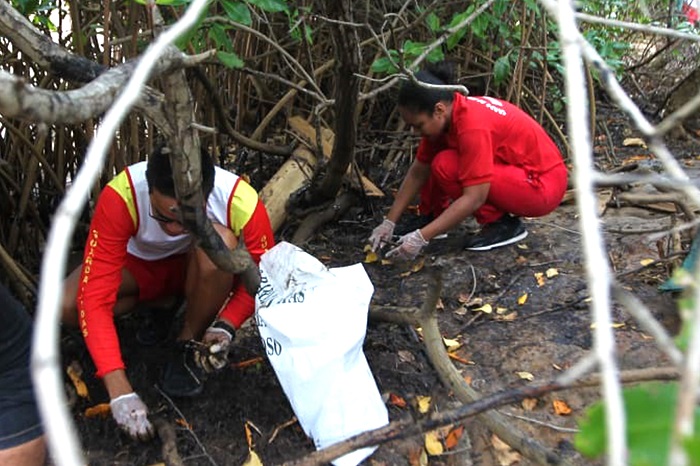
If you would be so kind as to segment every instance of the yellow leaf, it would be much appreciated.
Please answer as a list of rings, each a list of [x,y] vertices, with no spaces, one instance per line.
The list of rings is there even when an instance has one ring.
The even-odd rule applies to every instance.
[[[551,278],[558,275],[558,270],[555,268],[550,268],[546,270],[545,274],[547,278]]]
[[[256,452],[252,450],[249,450],[249,454],[246,460],[243,464],[242,466],[263,466],[263,464],[260,459]]]
[[[429,455],[441,455],[444,451],[443,445],[438,437],[438,431],[433,431],[425,434],[425,449]]]
[[[109,403],[100,403],[100,404],[90,407],[85,410],[84,414],[86,418],[99,417],[107,417],[111,411]]]
[[[461,347],[461,343],[454,339],[448,339],[443,337],[443,340],[446,347],[449,353],[450,352],[455,351]]]
[[[647,258],[649,259],[644,259],[640,261],[640,264],[645,267],[655,262],[654,259],[651,259]]]
[[[527,245],[525,244],[520,243],[515,246],[520,249],[525,250],[529,249]]]
[[[561,400],[553,400],[553,402],[552,402],[555,414],[563,416],[571,414],[572,410],[565,401]]]
[[[519,297],[517,301],[518,304],[521,305],[525,304],[527,301],[528,297],[528,293],[525,293]]]
[[[532,373],[524,371],[519,371],[515,373],[522,379],[530,381],[534,380],[534,376]]]
[[[366,255],[364,262],[365,263],[373,263],[378,261],[379,259],[378,255],[373,251],[370,250]]]
[[[76,390],[77,395],[83,398],[88,398],[88,390],[86,385],[81,377],[82,373],[82,370],[77,362],[73,361],[66,369],[67,374],[71,380]]]
[[[411,272],[416,273],[420,271],[424,266],[425,260],[425,258],[421,258],[420,260],[413,264],[411,268]]]
[[[480,311],[483,312],[487,314],[491,314],[493,310],[491,305],[490,304],[486,304],[482,306],[472,310],[476,311]]]
[[[625,138],[623,141],[623,146],[636,146],[641,147],[646,149],[648,147],[647,146],[644,140],[640,138]]]
[[[386,259],[382,259],[380,263],[380,264],[384,266],[385,265],[390,265],[393,263],[390,260]]]
[[[535,272],[534,275],[536,279],[538,287],[540,287],[544,285],[545,283],[545,278],[543,273],[541,272]]]
[[[612,323],[611,326],[611,328],[616,329],[620,328],[625,327],[626,324],[624,323]],[[598,328],[597,327],[596,323],[592,323],[590,326],[591,330],[592,329]]]
[[[366,244],[363,249],[363,252],[367,253],[372,251],[372,246],[370,244]]]
[[[428,412],[430,408],[431,401],[431,397],[427,396],[418,396],[417,399],[418,405],[418,409],[420,413],[424,414]]]
[[[508,312],[508,308],[502,307],[497,307],[496,309],[496,313],[500,315],[504,314],[504,313]]]

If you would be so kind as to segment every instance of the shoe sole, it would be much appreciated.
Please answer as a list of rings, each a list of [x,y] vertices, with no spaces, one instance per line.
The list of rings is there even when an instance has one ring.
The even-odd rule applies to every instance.
[[[483,246],[473,247],[466,247],[465,250],[474,251],[485,251],[515,243],[527,237],[528,233],[527,231],[523,231],[522,233],[516,236],[498,243]]]

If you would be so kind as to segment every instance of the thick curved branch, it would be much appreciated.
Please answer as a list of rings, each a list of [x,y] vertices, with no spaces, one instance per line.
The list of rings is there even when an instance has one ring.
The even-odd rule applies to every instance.
[[[16,10],[12,6],[9,1],[0,1],[0,35],[12,38],[13,44],[31,61],[59,76],[72,81],[85,82],[93,80],[104,71],[106,67],[80,56],[75,55],[52,41],[50,37],[43,34]]]
[[[115,100],[116,96],[133,73],[139,62],[135,60],[106,71],[89,83],[78,89],[66,91],[49,91],[26,84],[23,79],[0,70],[0,113],[9,118],[19,118],[30,121],[51,124],[60,122],[64,124],[78,123],[97,116],[105,112]],[[171,47],[157,62],[153,69],[153,75],[164,75],[189,63],[190,58]],[[153,105],[148,94],[142,101],[144,107]]]
[[[442,287],[441,278],[439,272],[434,272],[432,285],[421,308],[410,308],[397,313],[389,309],[370,309],[370,317],[374,319],[380,319],[416,325],[422,328],[426,352],[442,383],[452,390],[454,394],[465,406],[457,411],[486,403],[493,395],[482,398],[478,393],[467,384],[461,375],[454,367],[445,350],[435,311]],[[531,438],[523,434],[509,424],[502,414],[484,409],[476,412],[470,412],[469,416],[480,413],[480,421],[501,439],[530,459],[540,464],[566,464],[566,462]]]

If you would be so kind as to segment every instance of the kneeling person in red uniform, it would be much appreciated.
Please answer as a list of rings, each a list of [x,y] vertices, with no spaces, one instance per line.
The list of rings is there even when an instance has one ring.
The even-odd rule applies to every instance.
[[[516,242],[524,238],[527,232],[520,218],[544,216],[554,210],[561,202],[567,186],[567,170],[557,146],[538,123],[521,109],[505,101],[489,97],[468,97],[452,91],[423,87],[411,81],[405,81],[399,91],[398,108],[403,119],[422,135],[415,157],[384,221],[372,231],[369,241],[375,251],[397,235],[399,244],[387,253],[388,257],[414,259],[430,240],[444,234],[472,215],[482,227],[479,233],[467,239],[463,248],[474,251],[484,251]],[[444,85],[450,82],[449,71],[438,66],[418,72],[415,77],[420,81],[434,85]],[[396,223],[418,193],[420,192],[419,217],[396,228]]]
[[[149,439],[153,433],[146,406],[135,392],[126,375],[113,316],[128,313],[140,302],[156,302],[181,297],[185,298],[184,323],[176,342],[176,348],[162,373],[161,388],[171,396],[193,396],[202,392],[202,379],[206,372],[224,367],[235,330],[254,313],[254,300],[238,277],[217,268],[181,223],[167,147],[160,147],[146,161],[129,166],[107,185],[98,198],[85,247],[83,263],[65,280],[64,323],[79,325],[91,356],[108,392],[113,418],[132,438]],[[201,161],[206,211],[227,247],[233,250],[242,234],[247,249],[256,264],[264,252],[275,244],[267,212],[256,191],[240,177],[213,165],[209,156],[203,151]],[[195,347],[211,347],[212,351],[203,357],[192,349],[192,340],[202,340]]]

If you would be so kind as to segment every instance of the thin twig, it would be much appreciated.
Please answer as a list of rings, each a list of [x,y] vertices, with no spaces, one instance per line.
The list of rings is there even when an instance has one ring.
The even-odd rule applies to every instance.
[[[160,387],[156,386],[156,388],[160,394],[168,403],[171,407],[176,413],[184,422],[183,424],[185,429],[189,432],[200,449],[202,453],[209,461],[211,465],[217,466],[217,464],[209,454],[204,446],[192,429],[189,422],[187,422],[186,418],[182,412],[173,401],[166,393],[162,391]]]

